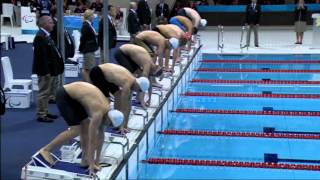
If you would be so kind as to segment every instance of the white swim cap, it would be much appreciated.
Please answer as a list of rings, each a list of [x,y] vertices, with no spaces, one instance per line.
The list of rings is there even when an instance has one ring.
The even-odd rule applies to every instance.
[[[204,27],[207,25],[207,20],[205,19],[201,19],[200,22],[201,26]]]
[[[118,127],[123,123],[124,117],[123,113],[117,110],[111,110],[108,112],[108,116],[112,123],[113,127]]]
[[[179,40],[176,38],[170,38],[169,41],[170,44],[173,49],[175,49],[179,47]]]
[[[136,78],[136,81],[142,91],[146,93],[148,92],[150,86],[150,82],[149,82],[148,78],[144,77],[139,77],[141,78]]]

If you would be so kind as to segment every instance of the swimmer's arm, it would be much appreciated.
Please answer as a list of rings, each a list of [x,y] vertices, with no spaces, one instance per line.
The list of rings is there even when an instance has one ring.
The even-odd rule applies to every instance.
[[[88,145],[88,151],[87,156],[88,154],[88,160],[89,166],[94,164],[95,162],[94,154],[98,147],[98,130],[99,126],[102,122],[102,116],[97,113],[92,115],[88,118],[90,122],[88,131],[89,135],[88,140],[89,140]]]
[[[151,63],[145,63],[143,66],[142,74],[140,74],[144,77],[148,77],[150,72],[151,67]],[[151,59],[150,61],[152,61]]]
[[[190,36],[193,34],[193,27],[192,23],[186,23],[185,25]]]
[[[149,107],[151,103],[152,89],[152,84],[150,84],[148,92],[148,102],[147,100],[148,105]],[[150,78],[149,79],[150,83],[151,82],[152,82],[151,80],[150,82]]]
[[[97,148],[95,160],[96,165],[99,165],[100,157],[101,152],[104,140],[104,126],[102,123],[99,128],[98,126],[97,142],[97,146],[96,146]]]
[[[131,108],[130,104],[131,100],[131,92],[130,87],[126,86],[122,87],[120,98],[120,107],[119,107],[121,112],[124,114],[124,125],[123,123],[124,128],[127,128],[128,120],[129,120],[129,116]]]
[[[158,49],[157,47],[157,52],[159,60],[159,64],[162,68],[163,64],[163,59],[165,52],[165,47],[162,43],[161,45],[159,45]]]

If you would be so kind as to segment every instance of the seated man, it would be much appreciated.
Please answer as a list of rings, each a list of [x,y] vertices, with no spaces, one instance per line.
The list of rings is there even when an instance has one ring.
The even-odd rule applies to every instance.
[[[170,24],[166,24],[168,25],[157,25],[153,30],[158,32],[166,38],[176,38],[180,41],[179,42],[180,47],[183,46],[185,46],[188,41],[188,35],[178,27],[176,25]],[[180,50],[180,48],[178,48],[173,50],[173,63],[171,68],[169,68],[169,63],[170,51],[168,48],[166,51],[165,64],[165,68],[164,70],[168,72],[174,72],[174,67],[177,60],[179,56]]]
[[[174,49],[178,48],[179,44],[179,43],[178,39],[173,37],[169,39],[167,39],[157,32],[148,30],[149,31],[143,31],[137,35],[136,36],[133,42],[133,43],[142,47],[146,49],[153,58],[155,64],[158,57],[159,61],[159,66],[163,68],[163,58],[165,53],[167,49]],[[153,45],[157,48],[155,53],[153,49]]]
[[[40,149],[40,153],[45,160],[50,164],[53,165],[54,161],[51,156],[50,152],[56,148],[66,143],[80,134],[80,141],[82,153],[81,167],[89,167],[91,173],[97,170],[100,170],[99,161],[101,150],[104,140],[104,125],[111,124],[115,127],[117,127],[121,125],[123,121],[123,114],[117,110],[111,110],[107,99],[99,89],[93,85],[85,82],[74,82],[63,86],[63,87],[57,90],[56,103],[60,112],[60,113],[70,128],[61,133],[47,145]]]
[[[128,133],[127,126],[129,118],[129,114],[131,109],[131,90],[136,91],[148,92],[150,84],[148,79],[144,77],[136,78],[126,69],[119,65],[110,63],[106,63],[97,66],[92,69],[90,73],[90,78],[92,83],[101,90],[106,97],[110,97],[109,93],[113,94],[115,98],[115,109],[120,110],[124,115],[124,123],[120,130],[123,133]]]
[[[203,19],[201,19],[201,17],[197,11],[191,8],[185,7],[183,8],[181,8],[177,13],[178,16],[183,16],[188,18],[192,21],[193,25],[193,34],[197,34],[200,23],[202,27],[205,27],[207,23],[207,20]]]
[[[122,66],[128,70],[133,74],[138,74],[138,77],[147,77],[149,80],[151,76],[153,76],[158,77],[162,75],[162,69],[161,67],[154,64],[151,57],[147,51],[143,48],[139,46],[131,44],[125,44],[121,46],[120,47],[120,48],[115,51],[115,59],[117,60],[118,64]],[[143,108],[146,109],[146,107],[150,105],[151,96],[152,92],[152,88],[149,88],[149,99],[147,102],[141,101],[140,102]],[[144,93],[140,93],[138,100],[139,98],[139,100],[144,98]]]

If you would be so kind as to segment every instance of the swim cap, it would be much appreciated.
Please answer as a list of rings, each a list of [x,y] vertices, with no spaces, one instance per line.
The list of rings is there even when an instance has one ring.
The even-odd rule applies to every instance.
[[[175,49],[179,47],[179,40],[176,38],[170,38],[169,41],[170,44],[173,49]]]
[[[117,110],[111,110],[108,112],[108,116],[112,123],[113,127],[118,127],[123,123],[124,117],[123,113]]]
[[[148,79],[149,78],[143,77],[139,77],[141,78],[136,78],[136,81],[140,88],[143,92],[147,93],[149,89],[150,83]]]
[[[200,22],[201,26],[204,27],[207,25],[207,20],[205,19],[201,19]]]

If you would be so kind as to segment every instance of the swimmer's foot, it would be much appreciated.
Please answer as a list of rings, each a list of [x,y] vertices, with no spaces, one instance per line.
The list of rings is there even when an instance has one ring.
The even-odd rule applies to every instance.
[[[39,153],[44,159],[45,160],[50,164],[51,167],[54,163],[54,161],[49,151],[45,150],[46,149],[41,149],[39,152]]]

